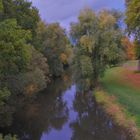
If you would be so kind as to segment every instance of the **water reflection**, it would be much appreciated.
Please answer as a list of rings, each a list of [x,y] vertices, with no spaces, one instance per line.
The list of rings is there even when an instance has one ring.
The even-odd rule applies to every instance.
[[[76,86],[74,85],[72,85],[71,88],[66,90],[63,95],[63,101],[66,102],[67,107],[69,116],[68,115],[68,119],[63,126],[61,130],[57,131],[59,130],[54,129],[51,131],[49,132],[51,133],[44,132],[42,135],[41,140],[59,140],[57,139],[62,140],[70,140],[72,135],[72,132],[70,126],[69,127],[70,122],[75,120],[77,115],[77,111],[76,113],[73,109],[73,101],[75,97],[74,94],[75,96],[76,90]]]
[[[88,93],[76,93],[74,103],[73,101],[74,110],[78,112],[78,116],[77,116],[76,120],[70,123],[70,127],[72,128],[73,134],[71,140],[120,140],[125,139],[124,136],[125,135],[119,134],[119,133],[115,127],[113,126],[111,122],[102,110],[99,108],[98,107],[94,99],[92,94]]]
[[[13,131],[11,132],[18,134],[21,140],[38,140],[40,139],[43,132],[48,134],[49,133],[54,129],[58,131],[60,131],[65,123],[68,121],[69,113],[66,101],[63,100],[63,95],[66,87],[67,89],[68,87],[62,85],[64,85],[62,81],[63,80],[56,80],[49,86],[50,88],[42,92],[36,99],[31,102],[28,102],[24,103],[23,107],[18,109],[15,115],[13,125],[8,129]]]
[[[93,97],[91,93],[81,93],[76,91],[76,85],[72,85],[70,80],[65,77],[65,81],[67,79],[67,82],[62,80],[58,79],[51,84],[48,89],[43,92],[35,99],[30,102],[26,102],[23,106],[18,109],[15,115],[13,124],[9,129],[8,127],[9,132],[12,132],[20,137],[20,140],[125,140],[124,136],[118,130],[118,129],[113,126],[111,122],[108,118],[103,112],[96,104]]]

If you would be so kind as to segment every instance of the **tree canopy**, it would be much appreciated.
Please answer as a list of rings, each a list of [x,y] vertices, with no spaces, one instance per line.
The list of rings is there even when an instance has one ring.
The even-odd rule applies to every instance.
[[[37,32],[37,36],[35,44],[36,48],[41,51],[44,55],[45,56],[48,58],[48,62],[51,74],[55,76],[60,76],[64,70],[63,67],[64,64],[68,64],[68,60],[70,56],[71,51],[70,44],[70,43],[66,35],[65,31],[58,23],[54,23],[52,24],[46,25],[42,22],[41,21],[38,25]]]
[[[138,71],[140,71],[140,1],[138,0],[130,0],[125,2],[127,3],[126,17],[125,21],[127,25],[127,29],[129,34],[130,36],[130,34],[134,36],[135,39],[134,44],[134,45],[136,49],[136,56],[139,60],[138,65]]]
[[[29,52],[30,46],[27,42],[31,39],[31,35],[30,32],[22,29],[17,24],[16,20],[9,19],[2,22],[0,22],[0,74],[4,74],[4,75],[17,73],[21,72],[25,70],[30,60],[30,50]]]
[[[117,18],[110,12],[106,10],[104,10],[98,13],[98,14],[94,13],[91,9],[86,9],[82,11],[81,10],[78,23],[73,23],[71,26],[71,34],[72,38],[76,44],[75,51],[76,52],[75,63],[76,69],[75,67],[77,77],[79,76],[78,80],[82,78],[85,79],[81,81],[83,87],[87,85],[89,85],[86,87],[88,87],[94,84],[95,85],[98,80],[99,77],[103,75],[106,68],[110,65],[115,65],[119,63],[119,62],[123,60],[124,53],[123,48],[121,41],[122,37],[123,37],[123,33],[118,25],[118,22],[119,18]]]
[[[140,1],[138,0],[131,0],[128,2],[127,0],[127,4],[126,17],[125,22],[126,20],[127,28],[129,33],[135,35],[136,38],[140,39]]]
[[[31,2],[24,0],[2,0],[3,6],[3,17],[2,15],[1,20],[5,19],[14,18],[17,20],[18,25],[20,25],[23,29],[28,30],[30,30],[33,36],[35,36],[36,32],[37,24],[39,22],[40,18],[38,12],[38,10],[34,7],[33,7]]]

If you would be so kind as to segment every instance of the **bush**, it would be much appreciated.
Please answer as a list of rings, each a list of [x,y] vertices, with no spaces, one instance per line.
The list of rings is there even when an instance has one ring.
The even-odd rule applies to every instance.
[[[9,134],[10,135],[3,136],[1,133],[0,135],[0,140],[18,140],[15,134],[14,136],[13,136]]]

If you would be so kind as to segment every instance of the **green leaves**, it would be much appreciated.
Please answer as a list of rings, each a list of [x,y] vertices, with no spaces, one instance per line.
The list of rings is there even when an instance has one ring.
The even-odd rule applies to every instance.
[[[13,136],[11,135],[10,134],[3,137],[2,133],[1,135],[0,133],[0,140],[18,140],[16,135]]]
[[[80,61],[82,76],[84,77],[88,77],[92,78],[93,73],[93,69],[91,59],[90,57],[83,55],[81,55],[80,57]]]
[[[3,12],[3,5],[2,0],[0,0],[0,13]]]
[[[3,7],[4,11],[2,19],[10,19],[15,18],[17,21],[18,25],[20,25],[23,29],[28,30],[30,30],[32,34],[33,37],[35,37],[36,33],[37,23],[39,22],[40,18],[38,12],[38,10],[34,7],[33,7],[31,2],[24,0],[2,0],[3,4]]]
[[[29,63],[30,59],[30,50],[29,52],[30,46],[27,42],[31,39],[31,35],[29,31],[26,31],[22,29],[18,26],[17,25],[16,20],[12,19],[14,20],[6,20],[0,23],[0,73],[5,75],[8,74],[15,74],[25,70],[28,63]]]
[[[1,106],[5,104],[5,100],[6,102],[11,94],[10,91],[6,88],[2,88],[4,89],[0,89],[0,106]]]
[[[134,34],[136,37],[136,38],[140,39],[139,35],[140,37],[140,1],[138,0],[131,0],[127,5],[126,15],[126,19],[125,20],[127,25],[128,31],[130,34]]]
[[[84,51],[85,49],[85,52],[90,53],[92,53],[92,49],[93,50],[95,45],[95,41],[93,37],[91,36],[87,36],[85,35],[81,37],[80,40],[80,44]]]
[[[138,67],[138,72],[140,69],[140,1],[138,0],[132,0],[127,3],[126,18],[125,20],[126,22],[129,35],[131,34],[132,35],[135,37],[134,45],[136,49],[136,56],[139,60]]]
[[[48,61],[50,72],[53,76],[61,76],[62,73],[64,69],[63,70],[63,65],[68,64],[69,58],[70,48],[69,46],[70,44],[63,28],[62,29],[58,23],[54,23],[52,24],[46,25],[42,22],[41,22],[38,24],[37,33],[35,45],[38,50],[41,51],[48,60]]]
[[[80,14],[78,23],[72,24],[71,29],[71,34],[72,38],[76,44],[75,59],[74,66],[76,70],[76,76],[75,74],[76,81],[80,81],[82,78],[82,85],[87,84],[86,88],[97,84],[99,77],[103,76],[106,69],[108,65],[115,65],[119,63],[119,62],[123,60],[123,48],[121,44],[121,40],[123,36],[123,34],[118,24],[120,12],[119,14],[110,11],[104,10],[100,12],[97,14],[93,12],[93,11],[89,9],[84,9]]]

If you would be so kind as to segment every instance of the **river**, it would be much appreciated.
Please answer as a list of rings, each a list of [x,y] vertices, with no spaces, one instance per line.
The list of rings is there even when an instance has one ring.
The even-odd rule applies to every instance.
[[[29,102],[26,102],[23,106],[18,108],[14,116],[13,124],[8,128],[6,128],[6,132],[10,133],[17,134],[20,140],[125,140],[124,134],[117,128],[113,125],[111,121],[96,103],[92,94],[88,93],[81,93],[77,91],[76,84],[71,84],[69,81],[69,85],[65,84],[60,80],[55,80],[49,87],[49,88],[41,92],[36,98]]]

